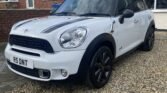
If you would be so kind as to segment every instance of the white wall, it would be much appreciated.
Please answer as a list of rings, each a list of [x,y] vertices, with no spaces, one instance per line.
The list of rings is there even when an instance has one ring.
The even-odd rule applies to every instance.
[[[167,29],[167,12],[154,12],[154,16],[157,30],[158,29]]]

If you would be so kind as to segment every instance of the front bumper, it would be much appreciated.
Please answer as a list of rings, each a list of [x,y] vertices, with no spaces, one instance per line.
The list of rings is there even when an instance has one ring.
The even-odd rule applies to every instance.
[[[8,64],[9,69],[16,73],[20,75],[31,79],[43,81],[58,80],[62,80],[66,79],[71,75],[77,74],[79,67],[80,63],[85,52],[85,50],[75,51],[65,51],[57,52],[53,54],[43,53],[43,52],[39,54],[43,54],[40,57],[29,55],[17,52],[12,50],[12,47],[9,45],[8,44],[5,50],[5,56],[8,61],[8,62],[12,63],[10,59],[12,58],[10,57],[16,56],[16,57],[28,59],[33,61],[33,69],[31,67],[31,70],[25,71],[23,73],[19,71],[14,68],[12,68],[12,66]],[[35,70],[34,69],[41,70],[47,70],[51,73],[50,74],[49,78],[45,79],[39,77],[33,76],[29,74],[26,74],[26,72],[31,71]],[[64,77],[61,72],[63,70],[67,71],[67,75]],[[40,52],[38,51],[32,50],[34,51],[32,52]],[[24,48],[20,48],[22,47],[18,48],[24,50]],[[18,66],[18,67],[25,68],[25,67]],[[25,50],[27,50],[26,48]],[[30,48],[29,50],[31,50]]]

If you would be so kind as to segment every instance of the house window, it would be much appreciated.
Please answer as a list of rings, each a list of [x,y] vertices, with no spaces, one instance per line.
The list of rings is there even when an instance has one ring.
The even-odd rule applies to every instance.
[[[145,0],[149,8],[153,9],[153,11],[158,12],[167,12],[167,0]]]
[[[167,0],[157,0],[157,9],[167,9]]]
[[[35,0],[26,0],[26,3],[27,9],[34,9],[35,8],[34,1]]]
[[[0,0],[0,2],[8,2],[8,0]]]
[[[18,0],[0,0],[0,2],[18,2]]]

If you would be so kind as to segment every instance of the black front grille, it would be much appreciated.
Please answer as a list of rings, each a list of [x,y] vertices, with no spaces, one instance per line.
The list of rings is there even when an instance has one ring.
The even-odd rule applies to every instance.
[[[39,73],[38,74],[39,69],[31,69],[19,66],[14,64],[9,61],[7,61],[9,66],[13,69],[23,74],[24,74],[35,77],[40,78]],[[49,79],[50,77],[50,70],[48,73],[48,78],[44,78],[46,79]]]
[[[9,42],[11,45],[16,45],[24,47],[29,48],[35,49],[42,50],[48,53],[53,53],[54,52],[53,49],[48,41],[41,39],[29,37],[14,35],[10,35]]]

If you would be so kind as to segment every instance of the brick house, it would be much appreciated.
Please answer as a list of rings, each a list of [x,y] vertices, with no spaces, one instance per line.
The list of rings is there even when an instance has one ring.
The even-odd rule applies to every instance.
[[[64,1],[62,0],[0,0],[0,9],[50,9],[52,5],[52,4],[56,3],[60,3]]]
[[[17,22],[23,20],[36,17],[40,17],[49,15],[50,9],[53,4],[58,3],[60,3],[64,0],[0,0],[0,43],[2,42],[6,42],[8,40],[8,36],[12,26]]]

